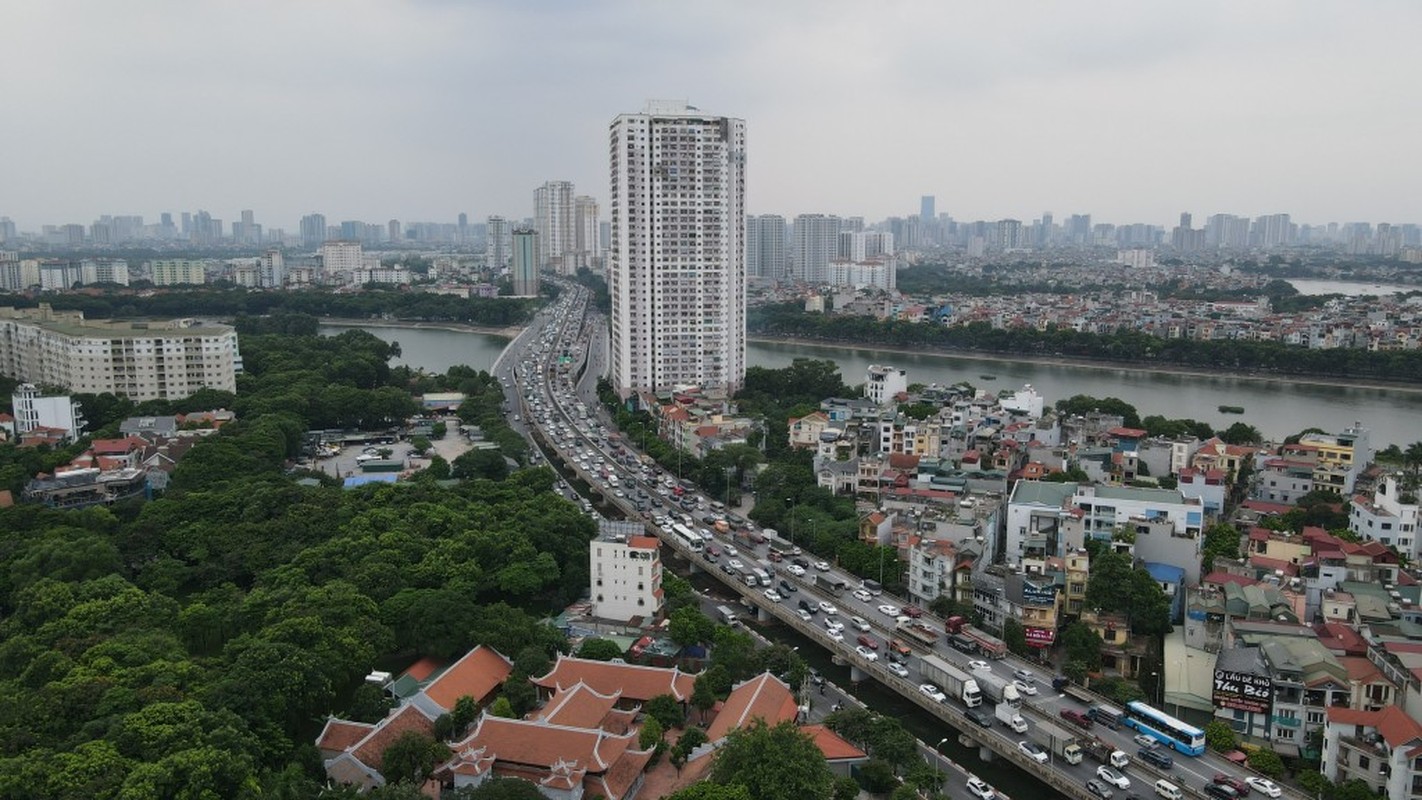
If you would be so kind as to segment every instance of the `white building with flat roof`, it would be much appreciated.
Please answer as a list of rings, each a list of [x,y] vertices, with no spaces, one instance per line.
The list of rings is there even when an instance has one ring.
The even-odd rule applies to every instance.
[[[235,376],[241,365],[236,332],[230,325],[200,324],[196,320],[140,321],[86,320],[80,311],[55,311],[46,303],[35,309],[0,308],[0,374],[38,385],[60,386],[74,393],[111,393],[137,401],[153,399],[181,399],[204,387],[235,393]]]
[[[659,553],[660,542],[657,538],[640,534],[641,526],[604,520],[598,538],[590,544],[590,595],[593,605],[593,617],[626,622],[638,617],[648,622],[659,615],[662,605],[662,566]]]
[[[864,396],[880,406],[892,403],[897,395],[907,391],[908,381],[906,370],[890,366],[870,365],[865,372]]]
[[[22,383],[12,395],[15,423],[15,436],[21,436],[37,428],[49,428],[66,430],[69,442],[77,439],[85,424],[78,404],[68,395],[43,396],[34,384]]]
[[[363,257],[362,246],[359,241],[337,240],[323,242],[320,248],[323,272],[328,275],[340,272],[353,272],[363,267]]]
[[[611,182],[611,245],[608,270],[611,301],[611,374],[620,396],[692,384],[711,394],[733,394],[742,384],[745,372],[746,290],[744,215],[746,142],[744,121],[704,113],[682,101],[652,101],[641,113],[620,115],[610,124]]]

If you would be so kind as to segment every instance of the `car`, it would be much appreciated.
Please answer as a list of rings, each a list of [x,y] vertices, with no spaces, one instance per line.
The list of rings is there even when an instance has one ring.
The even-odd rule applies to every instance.
[[[989,785],[976,776],[970,776],[966,784],[967,790],[971,795],[979,800],[992,800],[996,797],[994,789]]]
[[[965,713],[966,716],[981,727],[986,728],[992,727],[994,719],[993,714],[981,707],[968,709]]]
[[[794,557],[791,562],[796,566],[800,566],[803,569],[807,569],[811,566],[809,561],[802,557]]]
[[[1243,793],[1228,785],[1218,784],[1208,784],[1203,787],[1203,791],[1206,796],[1218,800],[1234,800],[1243,796]]]
[[[1035,686],[1020,680],[1014,680],[1013,684],[1021,694],[1029,696],[1035,696],[1039,693]]]
[[[733,558],[739,558],[739,553],[733,547],[729,545],[724,545],[724,551],[727,556]]]
[[[793,564],[785,569],[788,573],[797,577],[803,577],[806,573],[806,569],[797,565]]]
[[[1086,729],[1090,729],[1093,724],[1092,718],[1081,712],[1073,709],[1061,709],[1059,713],[1062,718],[1079,726]]]
[[[798,602],[799,609],[808,613],[811,615],[818,613],[818,607],[812,604],[807,600],[803,599]]]
[[[1212,784],[1226,786],[1232,789],[1239,795],[1245,795],[1249,793],[1249,786],[1243,781],[1235,777],[1220,773],[1213,775]]]
[[[838,643],[844,642],[845,638],[840,628],[827,629],[827,636],[832,640]]]
[[[919,691],[926,696],[932,699],[936,702],[942,703],[947,701],[947,697],[941,689],[934,684],[930,683],[924,683],[919,686]]]
[[[811,621],[813,618],[811,614],[806,610],[801,608],[797,610],[798,614],[803,621]]]
[[[1109,766],[1102,765],[1097,768],[1096,773],[1097,777],[1109,784],[1123,790],[1129,789],[1131,784],[1130,780],[1121,772]]]
[[[1137,757],[1157,768],[1163,770],[1170,770],[1173,766],[1173,759],[1166,749],[1157,746],[1149,748],[1143,747],[1138,750]]]
[[[1088,793],[1102,800],[1108,800],[1113,797],[1113,791],[1099,780],[1093,779],[1087,781],[1085,785]]]
[[[1016,669],[1013,674],[1014,679],[1029,684],[1035,683],[1036,679],[1035,675],[1027,669]]]
[[[810,674],[810,679],[813,684],[817,686],[823,686],[825,683],[825,677],[815,669],[811,667]]]
[[[882,604],[877,607],[877,611],[890,617],[895,617],[899,616],[899,609],[895,606],[886,604]]]
[[[831,570],[831,565],[826,561],[821,560],[814,563],[814,568],[819,571],[823,572],[827,572]]]
[[[851,595],[862,602],[869,602],[872,600],[872,596],[868,591],[861,589],[857,589]]]
[[[1256,776],[1248,776],[1244,780],[1251,788],[1271,798],[1280,798],[1282,791],[1279,786],[1268,779]]]
[[[1158,742],[1152,737],[1143,733],[1139,733],[1132,737],[1132,741],[1141,748],[1152,749],[1158,746]]]
[[[734,575],[738,570],[729,563],[719,565],[721,570],[728,575]]]
[[[878,661],[878,653],[861,645],[856,647],[855,650],[858,655],[866,660],[873,662]]]
[[[896,661],[890,661],[887,665],[887,669],[896,676],[903,678],[908,678],[909,672],[906,666]]]
[[[879,648],[879,642],[871,636],[867,634],[860,634],[857,639],[857,643],[872,650],[877,651]]]
[[[739,559],[735,558],[731,558],[728,563],[731,568],[738,571],[742,569],[744,565]]]
[[[797,587],[783,579],[779,583],[779,587],[782,593],[787,595],[797,591]]]
[[[971,671],[986,671],[990,672],[991,668],[988,662],[980,660],[972,660],[967,663]]]
[[[917,619],[923,616],[923,610],[919,607],[915,605],[908,605],[901,608],[901,613],[913,619]]]
[[[1018,741],[1018,750],[1039,763],[1047,763],[1048,759],[1048,755],[1046,751],[1034,742],[1026,741]]]
[[[720,549],[714,545],[705,546],[704,552],[707,558],[713,560],[721,555]]]
[[[772,602],[779,602],[783,600],[783,596],[780,593],[773,589],[768,589],[763,592],[766,599]]]
[[[819,609],[827,615],[837,615],[838,611],[835,606],[826,601],[820,601],[818,604]]]
[[[844,627],[843,623],[836,619],[828,617],[824,620],[825,627],[827,630],[843,632]]]
[[[867,632],[871,630],[871,627],[869,623],[861,617],[857,616],[852,616],[850,619],[851,626],[860,631]]]

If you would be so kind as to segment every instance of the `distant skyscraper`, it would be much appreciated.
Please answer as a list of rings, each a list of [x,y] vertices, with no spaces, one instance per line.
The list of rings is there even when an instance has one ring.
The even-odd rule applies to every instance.
[[[936,203],[936,197],[932,195],[921,196],[920,207],[920,220],[925,223],[936,222],[937,218],[935,209]]]
[[[282,251],[278,249],[268,249],[262,254],[259,264],[258,285],[264,288],[280,288],[286,283],[286,270],[284,264],[284,257]]]
[[[327,224],[324,215],[317,213],[304,216],[300,222],[300,234],[302,247],[314,249],[318,248],[327,238]],[[184,227],[187,228],[186,213],[185,215]]]
[[[467,213],[462,212],[458,215],[457,238],[459,243],[464,243],[468,241],[469,236],[468,217]]]
[[[1092,241],[1092,227],[1090,214],[1073,214],[1067,218],[1065,234],[1068,241],[1073,244],[1080,245],[1089,245]]]
[[[620,114],[610,126],[612,243],[610,257],[612,381],[623,397],[642,390],[662,390],[685,384],[698,385],[711,392],[733,393],[743,382],[745,370],[745,121],[705,114],[683,102],[653,101],[639,114]]]
[[[573,244],[574,270],[581,268],[593,269],[601,264],[602,254],[599,230],[599,207],[597,202],[592,196],[576,196],[575,201],[575,240]]]
[[[490,216],[486,219],[485,242],[486,264],[490,269],[501,270],[509,265],[511,254],[511,228],[507,220],[500,216]],[[537,261],[537,254],[535,253],[535,265]]]
[[[397,243],[403,240],[402,230],[402,226],[400,221],[396,219],[390,219],[387,224],[387,230],[388,240],[393,243]]]
[[[784,217],[779,215],[748,216],[746,226],[746,274],[751,277],[779,280],[785,278],[786,262],[786,223]]]
[[[518,296],[533,296],[539,293],[539,268],[537,262],[537,233],[531,229],[521,228],[512,232],[512,264],[510,270],[514,294]]]
[[[576,244],[575,215],[575,199],[573,183],[566,181],[549,181],[534,191],[534,229],[538,233],[537,242],[539,250],[538,262],[540,269],[551,269],[562,276],[575,272],[572,255]]]
[[[795,218],[793,227],[792,272],[796,280],[812,284],[828,283],[829,264],[839,253],[840,220],[837,216],[820,214],[802,214]]]

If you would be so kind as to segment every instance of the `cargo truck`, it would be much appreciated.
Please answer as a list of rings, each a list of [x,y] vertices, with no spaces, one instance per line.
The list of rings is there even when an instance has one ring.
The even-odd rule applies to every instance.
[[[920,660],[920,674],[927,681],[937,684],[949,696],[959,701],[969,708],[978,707],[982,701],[981,692],[973,676],[969,673],[932,654],[927,654]]]
[[[1004,704],[1016,709],[1021,707],[1021,697],[1014,684],[1009,681],[986,672],[975,672],[974,675],[984,696],[990,701],[996,704]]]
[[[716,609],[721,620],[724,624],[735,626],[737,623],[737,615],[732,609],[725,605],[721,605]]]
[[[1097,738],[1092,737],[1084,740],[1082,744],[1085,751],[1094,761],[1119,769],[1123,769],[1129,765],[1130,759],[1128,755],[1122,751],[1118,750],[1112,745]]]
[[[1065,676],[1057,676],[1053,678],[1052,685],[1054,690],[1061,692],[1075,700],[1089,706],[1095,703],[1097,698],[1087,690],[1072,683]]]
[[[1038,720],[1032,729],[1032,739],[1069,764],[1073,765],[1080,764],[1083,759],[1083,751],[1076,734],[1065,729],[1048,720]]]
[[[1025,733],[1028,729],[1028,724],[1018,711],[1008,704],[1000,704],[995,707],[995,714],[996,718],[1009,728],[1016,733]]]
[[[848,585],[845,580],[841,578],[819,573],[814,575],[814,585],[821,590],[834,596],[838,596],[842,595]]]
[[[982,654],[990,658],[997,659],[1004,658],[1008,651],[1005,642],[968,623],[966,619],[961,616],[951,616],[945,622],[945,629],[947,633],[966,637],[972,640]]]
[[[921,622],[913,620],[907,620],[897,624],[895,629],[904,637],[924,647],[931,649],[935,646],[939,638],[937,632]]]

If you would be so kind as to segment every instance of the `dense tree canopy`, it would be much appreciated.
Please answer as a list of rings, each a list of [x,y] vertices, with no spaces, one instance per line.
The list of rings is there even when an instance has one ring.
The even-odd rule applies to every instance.
[[[718,784],[744,787],[750,796],[762,800],[800,800],[804,798],[829,796],[833,780],[833,776],[822,754],[811,737],[789,721],[771,727],[758,720],[747,726],[733,730],[720,750],[712,769],[711,780]]]

